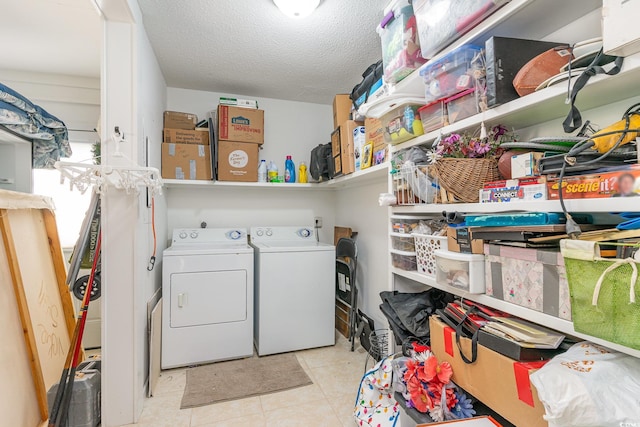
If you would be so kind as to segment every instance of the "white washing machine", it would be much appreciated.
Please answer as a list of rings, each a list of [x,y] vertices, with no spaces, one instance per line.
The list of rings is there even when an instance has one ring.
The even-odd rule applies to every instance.
[[[254,251],[248,244],[246,229],[213,229],[177,229],[173,231],[172,245],[163,252],[163,308],[161,365],[163,369],[252,356],[253,352],[253,307]]]
[[[257,351],[260,356],[331,345],[335,344],[335,322],[334,315],[335,293],[335,246],[317,242],[312,227],[252,227],[251,232],[251,244],[255,250],[255,313],[254,338]]]

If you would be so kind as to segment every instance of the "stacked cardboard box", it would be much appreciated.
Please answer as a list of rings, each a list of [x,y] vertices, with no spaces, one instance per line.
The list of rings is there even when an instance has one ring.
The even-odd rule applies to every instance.
[[[258,180],[257,172],[258,166],[259,148],[264,142],[264,111],[253,108],[246,108],[230,105],[220,104],[217,111],[217,132],[218,136],[217,149],[217,179],[221,181],[235,181],[254,182]]]
[[[208,129],[196,129],[197,115],[188,113],[165,111],[162,150],[162,177],[167,179],[212,180],[211,153]]]

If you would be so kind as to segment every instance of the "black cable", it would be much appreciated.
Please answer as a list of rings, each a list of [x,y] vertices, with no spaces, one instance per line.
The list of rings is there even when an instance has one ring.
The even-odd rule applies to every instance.
[[[565,161],[562,164],[558,181],[558,192],[560,204],[566,219],[566,233],[570,238],[575,239],[581,234],[581,230],[579,226],[573,219],[571,215],[566,208],[563,196],[563,181],[566,170],[566,166],[575,164],[576,160],[574,156],[583,151],[596,145],[593,140],[594,135],[576,144],[572,148],[564,157]],[[600,156],[594,159],[582,162],[583,165],[593,164],[606,158],[623,143],[622,142],[629,132],[640,132],[640,129],[630,129],[630,117],[635,114],[640,114],[640,103],[636,103],[627,109],[623,115],[625,122],[624,129],[602,133],[596,133],[595,138],[612,135],[619,134],[621,135],[613,146]]]

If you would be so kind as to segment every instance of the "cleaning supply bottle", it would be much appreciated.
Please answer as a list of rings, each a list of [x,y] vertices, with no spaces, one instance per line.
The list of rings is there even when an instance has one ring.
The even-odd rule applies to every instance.
[[[301,183],[306,183],[308,182],[307,173],[307,169],[306,162],[302,161],[299,166],[299,173],[298,182]]]
[[[271,182],[277,182],[278,176],[278,168],[275,163],[271,161],[268,167],[268,181]]]
[[[267,182],[267,165],[265,160],[261,160],[260,164],[258,168],[258,182]]]
[[[286,156],[285,167],[285,182],[288,183],[295,183],[296,181],[296,177],[295,166],[291,155]]]

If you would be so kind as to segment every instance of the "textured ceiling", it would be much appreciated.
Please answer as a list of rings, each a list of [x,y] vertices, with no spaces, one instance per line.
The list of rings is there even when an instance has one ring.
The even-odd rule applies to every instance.
[[[100,16],[89,0],[0,0],[0,40],[3,40],[0,58],[0,68],[27,71],[98,77],[100,73],[101,23]]]
[[[354,85],[360,81],[363,70],[381,57],[380,41],[375,29],[382,16],[382,10],[389,0],[322,0],[317,10],[309,17],[297,20],[286,17],[275,6],[272,0],[139,0],[146,29],[168,85],[174,87],[222,92],[247,96],[264,97],[330,104],[334,94],[349,92]]]

